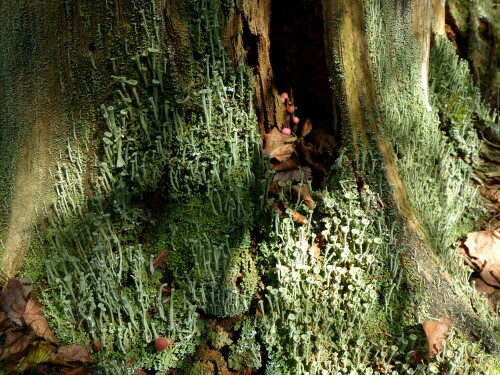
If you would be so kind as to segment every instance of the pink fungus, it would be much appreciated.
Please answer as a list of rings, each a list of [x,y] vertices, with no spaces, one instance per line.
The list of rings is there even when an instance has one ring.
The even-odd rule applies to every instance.
[[[284,91],[281,95],[282,102],[285,103],[288,98],[288,94],[285,92]]]
[[[293,122],[294,124],[298,124],[300,120],[299,119],[299,118],[294,116],[293,118]]]
[[[291,129],[289,128],[283,128],[281,132],[283,133],[281,134],[290,135],[291,133]]]
[[[287,106],[287,111],[290,115],[291,114],[295,111],[295,106],[291,105]]]

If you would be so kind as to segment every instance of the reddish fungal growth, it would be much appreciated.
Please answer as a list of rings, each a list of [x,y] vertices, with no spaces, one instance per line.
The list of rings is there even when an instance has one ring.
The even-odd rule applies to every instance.
[[[291,105],[287,106],[287,111],[290,115],[291,114],[295,111],[295,106]]]
[[[282,102],[285,103],[288,98],[288,94],[285,92],[284,91],[281,95]]]
[[[101,341],[97,341],[93,343],[93,348],[94,346],[95,351],[101,351],[103,349],[103,345]]]
[[[281,134],[290,135],[291,133],[291,129],[289,128],[283,128],[281,132],[283,133]]]
[[[169,339],[162,337],[158,337],[155,341],[155,348],[160,351],[164,350],[168,347],[174,344],[173,343],[170,339]]]
[[[299,118],[294,116],[293,118],[293,122],[294,124],[298,124],[300,120],[299,119]]]

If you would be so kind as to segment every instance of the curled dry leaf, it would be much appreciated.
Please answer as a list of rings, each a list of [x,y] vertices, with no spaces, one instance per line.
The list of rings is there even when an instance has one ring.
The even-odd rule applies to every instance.
[[[4,311],[0,310],[0,335],[5,334],[12,330],[16,328],[16,327],[12,322]]]
[[[50,343],[43,341],[36,341],[30,348],[29,352],[24,358],[16,367],[14,373],[24,373],[26,370],[34,368],[38,364],[45,362],[50,359],[53,355],[53,349]]]
[[[69,345],[67,346],[63,346],[59,348],[56,355],[56,359],[61,361],[70,362],[80,362],[84,364],[90,361],[91,358],[90,353],[87,347],[78,345]]]
[[[295,137],[288,135],[282,134],[277,128],[273,128],[271,131],[264,136],[264,143],[265,147],[263,151],[265,154],[269,154],[270,158],[274,158],[281,162],[286,160],[290,158],[294,152],[295,146],[293,143]]]
[[[487,284],[480,278],[473,278],[472,280],[474,284],[476,291],[481,294],[484,294],[488,299],[489,306],[496,312],[498,307],[500,309],[500,289],[491,286]]]
[[[308,166],[305,166],[297,168],[278,172],[274,175],[273,181],[280,182],[285,182],[289,181],[296,182],[304,182],[312,179],[312,169]]]
[[[322,172],[325,176],[329,174],[329,172],[328,168],[321,164],[317,163],[313,160],[313,157],[316,153],[313,146],[305,143],[304,139],[302,138],[298,140],[297,145],[299,149],[303,154],[309,164],[313,166]]]
[[[445,318],[441,318],[439,321],[433,320],[424,322],[423,327],[427,338],[428,348],[428,358],[434,358],[438,353],[444,349],[443,343],[446,337],[448,331],[452,322],[452,319]]]
[[[316,260],[321,262],[322,261],[320,257],[321,251],[321,250],[318,243],[316,241],[308,250],[309,252]]]
[[[492,187],[485,185],[487,186],[480,187],[478,190],[480,194],[481,194],[487,199],[493,202],[494,203],[500,203],[500,188],[496,187],[497,186]]]
[[[292,157],[282,162],[278,163],[271,163],[271,169],[275,170],[276,171],[283,171],[297,168],[300,164],[300,161],[297,155],[293,154]]]
[[[297,223],[300,224],[308,224],[308,221],[306,217],[298,212],[294,210],[290,209],[287,208],[284,203],[280,201],[277,201],[273,203],[274,207],[280,212],[283,217],[289,217],[289,215],[290,214],[292,218],[292,221]],[[288,211],[289,213],[288,215],[287,210],[290,210]]]
[[[469,233],[463,245],[458,250],[459,254],[463,254],[471,258],[478,267],[480,277],[488,284],[496,287],[500,287],[500,233],[497,231],[481,231],[477,232]]]
[[[38,336],[43,338],[53,343],[58,344],[57,339],[52,331],[49,327],[46,319],[43,315],[41,311],[41,307],[39,303],[32,299],[29,299],[25,311],[23,315],[24,320],[30,330]]]
[[[0,351],[0,359],[4,359],[13,354],[15,354],[25,350],[29,346],[31,342],[31,338],[28,336],[20,332],[9,332],[7,335]]]
[[[308,186],[304,184],[300,185],[302,186],[297,185],[293,185],[292,188],[297,194],[299,194],[300,198],[309,209],[313,210],[317,207],[310,193]]]
[[[65,367],[61,368],[61,369],[59,373],[61,375],[85,375],[90,373],[90,369],[85,368],[84,366],[79,366],[81,367],[71,368]]]
[[[0,295],[0,307],[8,316],[11,321],[18,325],[22,325],[22,318],[30,294],[33,289],[31,285],[24,285],[30,282],[26,279],[18,279],[10,278],[7,284]]]
[[[170,249],[166,248],[159,254],[154,258],[153,262],[153,266],[154,270],[156,270],[161,267],[164,263]]]
[[[307,118],[302,126],[302,137],[304,137],[308,135],[312,130],[312,125],[310,120],[308,119]]]

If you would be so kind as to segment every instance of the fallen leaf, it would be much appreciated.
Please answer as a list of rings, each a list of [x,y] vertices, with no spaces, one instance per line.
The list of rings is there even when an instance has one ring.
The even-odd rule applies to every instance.
[[[500,307],[500,289],[494,287],[487,284],[480,278],[473,278],[474,285],[477,292],[483,294],[488,298],[488,302],[491,308],[496,312],[497,308]]]
[[[63,346],[58,349],[56,356],[56,360],[68,362],[80,362],[84,364],[90,361],[91,358],[90,353],[87,347],[79,345],[69,345],[67,346]]]
[[[446,337],[448,331],[452,322],[452,319],[442,318],[438,321],[434,320],[427,321],[423,323],[423,327],[427,338],[428,348],[428,358],[434,358],[438,353],[444,349],[443,343]]]
[[[5,334],[12,330],[16,328],[16,327],[12,322],[4,311],[0,310],[0,335]]]
[[[169,248],[165,248],[162,252],[155,257],[153,261],[153,266],[154,270],[156,270],[161,267],[164,263],[167,256],[169,252]]]
[[[478,232],[469,233],[464,243],[459,249],[459,254],[464,254],[471,258],[479,268],[479,276],[488,284],[496,287],[500,287],[500,233],[497,231],[480,231]]]
[[[25,350],[30,344],[32,340],[30,337],[20,332],[9,332],[7,335],[3,344],[3,348],[0,352],[0,359],[4,359],[13,354],[18,353]]]
[[[25,310],[29,295],[33,289],[31,285],[23,285],[28,283],[28,279],[20,279],[10,278],[7,283],[0,296],[0,307],[8,316],[11,321],[18,325],[22,325],[22,317]]]
[[[377,361],[376,363],[375,361],[376,369],[376,370],[382,373],[388,373],[392,371],[395,367],[394,365],[386,364],[382,362]]]
[[[317,207],[310,193],[308,186],[304,184],[300,185],[302,186],[297,185],[293,185],[292,188],[297,194],[299,194],[300,198],[306,205],[309,209],[313,210]]]
[[[265,147],[263,151],[265,154],[269,154],[269,158],[274,158],[281,162],[286,160],[290,158],[294,152],[296,146],[289,141],[295,137],[291,137],[293,136],[282,134],[277,128],[273,128],[270,132],[264,135],[264,141]]]
[[[53,343],[57,344],[57,339],[52,331],[49,327],[46,319],[43,315],[41,311],[41,305],[33,299],[29,299],[25,311],[23,315],[24,320],[30,330],[32,330],[36,335],[45,339]]]
[[[298,168],[284,171],[280,171],[275,174],[273,181],[280,182],[285,182],[289,181],[296,182],[305,182],[312,179],[312,172],[311,167],[307,166],[303,166]]]
[[[302,167],[290,170],[276,172],[271,183],[269,187],[269,192],[273,194],[279,194],[281,190],[279,184],[280,182],[285,183],[289,181],[294,182],[303,182],[307,180],[312,178],[312,172],[309,166]]]
[[[271,167],[272,170],[279,171],[283,171],[297,168],[300,164],[300,160],[297,155],[293,154],[292,157],[282,162],[278,163],[271,163],[270,167]]]
[[[298,224],[302,224],[304,225],[309,224],[309,220],[307,220],[307,217],[306,217],[299,212],[298,212],[294,210],[290,209],[290,213],[292,216],[292,221]]]
[[[494,203],[500,203],[500,188],[487,186],[483,186],[478,189],[478,192],[486,198]]]
[[[304,137],[308,135],[312,130],[312,125],[310,120],[308,119],[307,118],[302,126],[302,137]]]
[[[34,368],[37,364],[42,363],[48,360],[52,357],[53,353],[53,349],[50,344],[44,341],[36,341],[32,346],[29,352],[19,364],[14,368],[15,373],[24,373],[28,369]]]
[[[292,221],[297,223],[300,224],[308,224],[308,221],[306,217],[298,212],[292,209],[287,208],[284,204],[284,203],[280,201],[277,201],[273,203],[274,207],[279,210],[283,218],[284,217],[289,217],[290,214],[292,218]]]
[[[321,262],[322,261],[320,257],[321,251],[321,250],[318,243],[316,241],[308,250],[309,252],[316,260]]]
[[[80,367],[73,368],[63,367],[59,372],[60,375],[85,375],[90,373],[90,369],[85,368],[84,366],[80,366]]]

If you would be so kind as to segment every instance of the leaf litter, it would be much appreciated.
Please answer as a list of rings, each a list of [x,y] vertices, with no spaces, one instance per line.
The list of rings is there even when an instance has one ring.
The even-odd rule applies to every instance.
[[[451,324],[453,320],[446,318],[441,318],[438,320],[430,320],[423,323],[423,327],[427,338],[428,352],[428,358],[434,358],[438,353],[444,349],[444,343]]]
[[[311,211],[317,207],[309,186],[314,177],[313,168],[325,175],[329,175],[329,165],[322,163],[323,157],[327,155],[331,156],[338,149],[339,144],[327,129],[319,128],[315,129],[309,117],[301,123],[299,118],[295,116],[296,107],[287,93],[281,94],[283,106],[283,115],[278,117],[284,122],[277,127],[272,128],[264,137],[264,153],[270,157],[270,167],[275,173],[269,188],[270,193],[280,197],[279,201],[274,202],[274,207],[285,217],[291,217],[294,222],[301,224],[308,224],[307,217],[295,210],[288,207],[283,198],[292,199],[291,193]]]
[[[42,305],[30,295],[34,287],[25,279],[9,278],[5,287],[0,292],[0,335],[5,337],[0,350],[0,359],[5,361],[5,365],[8,373],[22,373],[30,369],[38,367],[52,373],[56,364],[59,368],[59,373],[76,374],[88,373],[85,364],[91,360],[90,349],[83,346],[74,345],[58,347],[58,341],[42,312]]]

